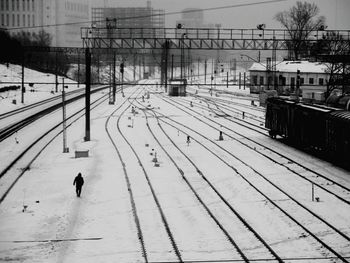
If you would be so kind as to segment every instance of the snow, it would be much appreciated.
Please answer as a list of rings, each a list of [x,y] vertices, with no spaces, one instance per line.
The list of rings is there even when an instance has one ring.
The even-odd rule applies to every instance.
[[[324,63],[317,62],[301,61],[277,61],[276,64],[276,71],[281,72],[289,72],[296,73],[298,69],[299,71],[305,73],[324,73],[327,69],[327,65]],[[266,71],[266,63],[257,63],[255,62],[249,69],[249,71]]]
[[[0,205],[0,261],[29,262],[145,262],[130,200],[130,192],[126,183],[124,167],[129,177],[149,262],[179,262],[149,186],[150,182],[184,261],[205,260],[209,262],[239,260],[240,256],[224,234],[202,206],[162,148],[166,149],[182,171],[190,184],[233,239],[250,259],[272,258],[270,254],[241,223],[202,178],[198,173],[197,167],[230,204],[272,247],[277,253],[285,258],[322,258],[333,255],[328,252],[249,185],[249,181],[298,218],[301,222],[330,243],[344,256],[350,256],[349,242],[323,232],[324,227],[307,214],[301,213],[289,197],[278,191],[253,172],[252,167],[274,182],[289,194],[346,233],[350,234],[349,207],[319,189],[315,189],[322,202],[311,202],[310,197],[311,186],[287,170],[269,162],[233,139],[246,140],[242,137],[226,129],[230,124],[234,130],[267,143],[279,151],[340,181],[349,187],[350,179],[347,172],[250,131],[237,125],[222,122],[222,126],[216,124],[211,128],[184,113],[152,93],[150,99],[143,102],[134,92],[144,92],[142,85],[125,89],[125,99],[118,93],[116,105],[108,105],[108,101],[91,111],[91,142],[83,141],[85,123],[83,118],[68,127],[67,134],[69,153],[63,153],[61,134],[43,151],[19,180]],[[37,130],[42,131],[63,118],[58,111],[27,127],[17,135],[20,141],[17,145],[13,137],[1,142],[0,157],[2,161],[0,170],[24,148],[38,136]],[[124,102],[129,96],[135,107],[151,108],[176,120],[173,127],[161,122],[163,128],[174,141],[175,146],[167,139],[149,110],[132,113],[130,103]],[[24,161],[0,180],[0,190],[1,196],[16,172],[26,166]],[[79,171],[85,179],[81,198],[76,198],[72,182]],[[230,87],[229,91],[241,94],[244,99],[239,101],[250,105],[250,97],[246,90]],[[84,107],[84,101],[79,101],[67,107],[67,114]],[[75,150],[89,150],[89,158],[75,158]],[[142,166],[118,130],[118,126],[139,156]],[[223,162],[200,146],[199,141],[225,160]],[[193,106],[198,115],[214,119],[209,113]],[[149,120],[149,125],[161,146],[157,142],[147,128],[145,113]],[[218,142],[218,129],[224,129],[224,141]],[[188,105],[194,98],[178,98],[179,102]],[[196,168],[178,151],[176,146],[190,157]],[[1,102],[0,112],[5,112],[11,104]],[[207,89],[200,89],[198,95],[211,97]],[[206,135],[212,142],[197,135],[194,130]],[[111,138],[122,156],[122,163],[112,143]],[[31,99],[37,92],[27,96],[28,103],[40,98]],[[152,162],[156,151],[159,167]],[[191,144],[187,146],[186,135],[191,135]],[[34,150],[26,157],[27,161],[36,154]],[[101,92],[93,95],[93,99],[102,96]],[[234,156],[241,158],[248,166],[237,160]],[[305,259],[297,262],[317,262]],[[334,262],[330,259],[321,262]],[[150,181],[145,176],[145,170]],[[58,133],[59,129],[51,133]]]

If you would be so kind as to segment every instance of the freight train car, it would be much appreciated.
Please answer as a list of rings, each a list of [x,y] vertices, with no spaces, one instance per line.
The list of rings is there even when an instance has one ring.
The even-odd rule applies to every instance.
[[[334,108],[317,105],[313,105],[305,104],[279,98],[268,98],[266,108],[266,120],[265,125],[269,130],[270,136],[275,137],[278,135],[286,138],[289,143],[303,149],[311,150],[321,156],[325,156],[326,158],[349,167],[350,167],[350,112]]]
[[[344,165],[350,167],[350,111],[340,110],[342,111],[335,111],[327,115],[326,124],[326,148],[329,156],[335,156],[337,161],[338,161]]]
[[[294,111],[292,110],[295,106],[296,102],[290,100],[286,100],[279,98],[268,98],[266,102],[266,113],[265,126],[271,131],[269,132],[272,137],[276,137],[277,134],[288,139],[294,137],[290,134],[293,132],[293,117]]]

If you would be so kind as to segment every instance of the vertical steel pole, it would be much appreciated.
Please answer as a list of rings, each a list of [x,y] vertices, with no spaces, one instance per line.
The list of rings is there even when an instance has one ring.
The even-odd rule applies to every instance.
[[[227,81],[226,84],[228,85],[226,85],[228,89],[229,83],[229,74],[228,70],[226,76],[227,74]]]
[[[246,72],[244,72],[243,77],[243,89],[245,89],[246,83]]]
[[[86,89],[85,94],[85,141],[90,141],[90,95],[91,89],[90,91],[91,85],[91,56],[90,49],[86,47],[85,52],[86,74],[85,79],[86,79],[85,88]]]
[[[183,43],[184,39],[183,41],[183,34],[180,41],[180,50],[181,54],[180,55],[180,79],[183,79],[183,56],[184,56],[183,54],[184,50]]]
[[[173,76],[174,71],[173,73],[174,69],[174,54],[172,54],[171,67],[171,79],[173,79],[174,74]]]
[[[207,70],[207,59],[205,59],[205,64],[204,65],[205,69],[204,67],[205,73],[204,71],[205,82],[205,86],[206,84]]]
[[[80,83],[80,52],[78,49],[78,81],[77,85],[79,89]]]
[[[113,56],[113,92],[112,96],[113,100],[113,104],[115,103],[116,97],[116,54],[114,51]]]
[[[62,104],[63,122],[62,121],[63,129],[63,153],[67,153],[68,152],[67,143],[66,126],[66,112],[65,97],[65,93],[64,78],[62,78]]]
[[[22,64],[22,80],[21,95],[21,103],[24,103],[24,89],[25,91],[24,82],[24,57],[23,55]]]
[[[241,72],[239,72],[239,89],[241,89]]]
[[[167,92],[168,74],[168,56],[169,46],[169,42],[170,41],[166,40],[165,45],[165,92]]]
[[[57,94],[58,90],[58,60],[57,62],[58,58],[57,56],[57,52],[56,50],[55,57],[55,91]]]

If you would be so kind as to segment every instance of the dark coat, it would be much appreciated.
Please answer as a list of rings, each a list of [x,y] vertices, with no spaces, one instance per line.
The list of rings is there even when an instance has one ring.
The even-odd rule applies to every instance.
[[[84,185],[84,180],[82,176],[81,175],[77,175],[74,180],[73,185],[76,185],[76,187],[82,187],[83,183]]]

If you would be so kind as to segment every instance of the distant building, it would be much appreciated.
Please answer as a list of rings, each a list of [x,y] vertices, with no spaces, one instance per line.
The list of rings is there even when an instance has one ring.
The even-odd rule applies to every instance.
[[[183,27],[190,28],[205,28],[203,11],[202,9],[192,8],[188,8],[183,10],[182,11],[182,18],[179,20],[177,20],[177,24],[181,24],[185,26]]]
[[[146,7],[116,7],[92,8],[92,21],[95,26],[101,28],[106,27],[106,19],[111,20],[116,19],[116,27],[119,28],[165,28],[165,19],[164,10],[157,9],[153,9],[149,0]]]
[[[214,24],[206,23],[204,19],[204,14],[202,9],[196,8],[189,8],[182,10],[181,19],[176,21],[176,26],[181,24],[182,29],[176,31],[176,36],[179,37],[184,33],[186,33],[186,36],[190,38],[204,38],[213,37],[217,36],[217,32],[214,28],[220,28],[222,24]],[[212,29],[214,30],[206,30],[203,29]],[[198,29],[202,29],[204,30],[196,30]]]
[[[250,76],[251,92],[257,92],[265,90],[271,90],[276,89],[279,93],[288,95],[296,92],[297,76],[297,71],[300,70],[300,88],[303,100],[310,101],[317,100],[319,101],[324,100],[324,94],[327,89],[327,84],[329,76],[327,72],[327,65],[323,63],[317,63],[306,61],[285,61],[276,63],[276,71],[272,72],[267,64],[263,63],[255,63],[249,68]]]
[[[89,21],[89,8],[88,1],[84,0],[0,0],[0,20],[2,28],[11,29],[10,34],[17,34],[24,32],[30,36],[30,35],[43,29],[52,36],[52,46],[71,47],[81,46],[82,44],[80,29],[85,24],[79,24],[79,22],[85,22]],[[45,25],[51,25],[46,28]]]

